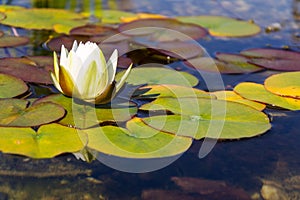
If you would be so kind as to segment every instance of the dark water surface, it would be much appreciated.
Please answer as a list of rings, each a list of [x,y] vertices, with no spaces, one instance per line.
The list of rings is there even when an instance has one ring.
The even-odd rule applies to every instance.
[[[118,199],[234,199],[248,199],[240,193],[244,192],[254,199],[262,199],[259,194],[263,185],[277,189],[280,199],[300,199],[300,158],[299,153],[300,131],[300,112],[281,110],[268,109],[264,111],[269,115],[272,121],[272,128],[267,133],[255,138],[239,140],[218,142],[214,148],[205,158],[199,159],[198,154],[202,141],[195,141],[192,147],[176,161],[167,167],[154,172],[135,174],[121,172],[110,168],[97,161],[87,163],[75,159],[73,155],[63,155],[50,160],[33,160],[19,156],[1,155],[0,174],[0,199]],[[284,0],[268,0],[264,1],[254,0],[219,1],[215,0],[164,0],[160,1],[120,0],[118,1],[102,1],[102,7],[137,12],[148,12],[162,14],[170,16],[187,15],[223,15],[247,20],[252,19],[263,28],[262,33],[252,37],[235,39],[210,37],[199,41],[211,56],[216,52],[238,52],[246,48],[274,47],[278,48],[288,47],[294,50],[300,50],[300,1]],[[269,71],[247,75],[223,75],[225,86],[232,87],[242,81],[263,82],[264,78],[274,72]],[[282,29],[277,32],[265,33],[263,30],[274,23],[281,23]],[[40,47],[27,47],[26,52],[30,54],[44,54]],[[183,184],[183,177],[195,178],[185,183],[186,188],[182,189],[175,184],[176,180]],[[11,4],[20,5],[31,7],[30,1],[11,1]],[[211,189],[203,190],[212,180],[215,181]],[[1,57],[7,56],[1,51]]]

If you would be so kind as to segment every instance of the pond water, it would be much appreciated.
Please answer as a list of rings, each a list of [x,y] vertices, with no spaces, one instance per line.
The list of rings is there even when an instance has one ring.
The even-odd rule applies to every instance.
[[[265,111],[271,119],[272,127],[267,133],[260,136],[248,139],[219,141],[207,156],[200,159],[197,154],[204,140],[194,141],[192,147],[173,163],[156,171],[145,173],[128,173],[119,171],[106,166],[98,160],[88,163],[77,159],[71,154],[61,155],[52,159],[43,159],[37,160],[15,155],[1,154],[0,175],[0,199],[125,199],[193,199],[263,199],[260,194],[263,185],[268,192],[274,191],[279,199],[300,199],[300,158],[299,154],[300,128],[300,112],[281,109],[267,109]],[[170,16],[189,15],[222,15],[247,20],[253,19],[263,30],[260,34],[250,37],[235,38],[209,37],[198,41],[210,55],[220,52],[236,53],[244,49],[269,47],[282,48],[288,48],[296,51],[300,51],[300,1],[294,0],[268,0],[264,1],[252,0],[222,1],[218,0],[174,0],[152,1],[126,0],[107,0],[101,2],[102,9],[116,9],[134,12],[147,12]],[[51,32],[43,31],[32,31],[17,29],[20,35],[30,35],[31,43],[23,48],[0,49],[0,57],[31,55],[53,55],[47,50],[43,49],[42,44],[35,41],[46,41]],[[240,75],[222,75],[224,85],[228,88],[232,88],[240,82],[249,81],[262,83],[267,76],[276,72],[268,70],[263,72]],[[2,3],[32,7],[34,2],[40,2],[39,6],[46,6],[46,1],[13,1],[2,1]],[[46,87],[38,87],[32,83],[31,87],[36,89],[34,96],[42,96],[52,92]],[[264,30],[275,24],[280,23],[281,30],[268,32]],[[9,28],[1,25],[3,30],[10,32]],[[193,72],[189,69],[182,68],[181,70]],[[64,8],[68,8],[68,1],[67,0]],[[275,199],[274,195],[268,199]],[[95,3],[100,4],[100,0]],[[203,87],[200,83],[199,88]]]

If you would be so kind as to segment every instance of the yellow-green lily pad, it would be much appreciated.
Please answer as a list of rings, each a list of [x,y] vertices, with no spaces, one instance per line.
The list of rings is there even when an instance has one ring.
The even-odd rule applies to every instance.
[[[28,87],[25,82],[20,79],[13,76],[8,75],[0,73],[0,98],[9,98],[18,96],[24,93],[28,90]]]
[[[246,99],[239,95],[233,91],[217,91],[210,93],[218,98],[216,99],[222,100],[231,101],[244,104],[252,107],[256,109],[261,111],[261,110],[265,109],[266,105],[262,103],[257,102]]]
[[[137,14],[129,12],[117,10],[106,10],[98,9],[94,11],[96,12],[94,13],[93,13],[97,18],[101,19],[101,22],[105,24],[118,24],[122,22],[121,19],[121,18],[126,17],[132,17],[137,16]],[[82,14],[87,17],[89,17],[91,13],[89,12],[83,12]]]
[[[159,98],[145,105],[140,108],[146,110],[166,109],[174,113],[176,115],[162,115],[145,118],[141,120],[151,127],[161,131],[167,132],[178,135],[190,137],[197,139],[201,139],[205,137],[219,139],[234,139],[251,137],[262,134],[271,128],[267,115],[249,106],[234,102],[203,98]]]
[[[9,10],[5,12],[6,18],[0,22],[1,23],[6,25],[28,29],[43,30],[52,30],[58,27],[59,32],[67,33],[73,28],[78,26],[87,24],[88,22],[83,15],[69,11],[61,9],[37,8],[33,8],[29,9],[25,9]]]
[[[57,124],[50,124],[39,127],[37,132],[30,128],[0,127],[0,151],[6,153],[22,155],[27,156],[33,158],[51,158],[63,153],[70,153],[77,152],[84,148],[83,140],[79,135],[81,131],[71,128],[67,127]]]
[[[155,67],[138,67],[132,69],[126,81],[130,84],[136,85],[145,84],[151,85],[164,84],[171,84],[185,86],[189,87],[194,86],[198,84],[198,79],[194,76],[188,73],[184,72],[180,72],[172,69]],[[125,72],[126,71],[121,71],[123,72],[119,72],[116,76],[116,80],[119,81]]]
[[[285,72],[287,73],[282,73],[274,75],[271,76],[266,79],[264,83],[266,89],[271,92],[277,95],[284,96],[286,96],[296,98],[300,98],[300,72]]]
[[[180,16],[175,18],[179,20],[179,21],[187,23],[191,23],[199,25],[204,27],[208,29],[210,34],[214,36],[229,37],[243,37],[255,35],[259,33],[260,31],[260,27],[253,22],[247,21],[238,20],[233,18],[222,16]]]
[[[156,134],[150,137],[146,138],[139,138],[131,136],[131,131],[135,131],[135,128],[132,126],[130,131],[126,129],[120,127],[110,126],[104,126],[85,130],[88,136],[88,147],[97,151],[110,155],[119,157],[130,158],[159,158],[175,156],[184,152],[189,148],[192,143],[192,139],[184,137],[171,135],[171,134],[156,131]],[[143,132],[151,132],[154,130],[150,127],[145,125],[139,120],[133,119],[135,121],[130,123],[139,123],[138,126],[143,126]]]
[[[57,120],[63,117],[66,111],[60,106],[56,104],[48,102],[43,103],[36,105],[29,106],[29,101],[21,99],[0,99],[0,111],[1,109],[0,118],[0,126],[4,126],[27,127],[31,127],[49,123]]]
[[[148,90],[139,97],[144,98],[148,98],[167,97],[172,97],[176,98],[185,97],[197,97],[210,98],[214,98],[214,96],[202,90],[197,89],[195,88],[182,86],[178,85],[173,85],[164,84],[160,85],[150,85],[141,87],[139,90]]]
[[[266,90],[264,86],[260,84],[248,82],[244,82],[239,84],[234,88],[235,93],[236,92],[243,97],[251,100],[256,101],[274,106],[275,106],[291,110],[300,110],[300,100],[298,99],[288,97],[284,97],[277,95],[274,94]]]
[[[113,104],[112,107],[106,106],[100,107],[96,107],[92,104],[81,104],[77,102],[74,102],[74,99],[66,97],[60,94],[54,94],[56,95],[51,95],[41,99],[37,100],[33,105],[38,105],[44,102],[52,102],[61,105],[67,112],[64,118],[63,118],[58,122],[64,125],[71,126],[79,128],[87,128],[98,124],[105,121],[118,122],[125,121],[129,119],[136,114],[137,110],[136,105],[130,102],[120,103]]]

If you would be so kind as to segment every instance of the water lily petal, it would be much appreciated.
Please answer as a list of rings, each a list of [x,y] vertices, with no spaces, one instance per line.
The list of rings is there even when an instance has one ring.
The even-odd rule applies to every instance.
[[[62,66],[66,67],[67,65],[68,51],[63,44],[61,47],[60,62],[60,66]]]
[[[105,104],[110,102],[114,97],[116,93],[115,86],[115,82],[114,82],[108,86],[104,92],[96,97],[92,102],[96,104]]]
[[[52,81],[54,85],[60,92],[64,94],[63,90],[61,88],[57,78],[56,79],[56,74],[55,74],[51,72],[50,75]]]
[[[63,93],[64,94],[71,97],[74,95],[77,96],[77,91],[75,94],[74,90],[75,84],[74,86],[74,81],[70,73],[63,67],[62,66],[59,72],[59,84]]]
[[[78,47],[77,39],[76,41],[75,39],[72,46],[72,49],[75,53]]]
[[[59,80],[59,67],[58,60],[56,52],[53,52],[54,64],[54,74],[56,79]]]
[[[118,57],[118,53],[117,49],[115,49],[107,63],[108,75],[108,83],[110,84],[114,81],[117,67]]]
[[[132,66],[132,63],[128,68],[125,73],[122,77],[120,81],[116,84],[116,93],[122,88],[125,83],[126,80],[131,70]]]
[[[71,50],[68,56],[67,61],[67,67],[62,66],[60,67],[64,67],[71,75],[74,81],[75,80],[76,80],[78,76],[79,72],[80,71],[82,66],[82,62],[80,58],[77,56],[73,50]]]

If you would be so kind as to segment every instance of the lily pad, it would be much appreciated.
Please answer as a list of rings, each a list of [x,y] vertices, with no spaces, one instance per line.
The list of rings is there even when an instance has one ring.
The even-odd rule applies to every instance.
[[[246,56],[250,58],[251,59],[251,63],[268,69],[284,71],[299,71],[300,69],[300,53],[286,50],[274,49],[264,49],[257,48],[253,49],[250,49],[240,52],[241,54]]]
[[[206,30],[200,26],[180,22],[174,19],[141,19],[137,20],[127,23],[121,24],[119,27],[119,31],[127,35],[134,36],[141,36],[150,35],[150,40],[159,42],[174,41],[178,40],[178,34],[172,33],[172,31],[178,33],[178,32],[193,39],[199,39],[204,37],[208,34]],[[129,31],[133,29],[135,31]]]
[[[29,38],[24,36],[17,36],[19,37],[11,36],[2,36],[4,37],[0,37],[0,48],[7,47],[13,47],[25,45],[29,43]]]
[[[235,93],[236,92],[243,97],[251,100],[256,101],[274,106],[280,107],[291,110],[300,110],[300,100],[298,99],[288,97],[284,97],[276,95],[266,90],[264,86],[260,84],[248,82],[244,82],[239,84],[234,88]]]
[[[0,108],[1,112],[0,117],[0,126],[4,126],[27,127],[31,127],[49,123],[57,120],[63,117],[66,111],[60,106],[56,104],[47,102],[48,103],[43,103],[36,105],[29,106],[29,101],[21,99],[0,99]]]
[[[89,41],[89,37],[88,36],[84,36],[72,35],[71,36],[65,35],[60,35],[62,36],[55,37],[49,40],[46,44],[48,48],[52,51],[60,52],[61,48],[62,44],[63,45],[69,50],[71,49],[73,44],[75,40],[85,42]]]
[[[122,22],[121,19],[121,18],[126,17],[133,17],[137,15],[134,13],[124,11],[116,10],[106,10],[98,9],[94,11],[96,12],[94,13],[93,14],[98,18],[100,18],[102,23],[107,24],[118,24]],[[82,14],[87,17],[88,17],[92,14],[90,12],[83,12]]]
[[[139,88],[140,90],[149,89],[147,92],[144,93],[139,97],[144,98],[149,98],[168,97],[172,97],[176,98],[185,97],[200,97],[209,98],[213,98],[215,97],[206,92],[205,91],[189,87],[182,86],[176,85],[169,85],[165,84],[163,85],[152,85],[146,86]]]
[[[61,105],[67,112],[64,118],[59,121],[60,124],[81,128],[87,128],[96,125],[100,123],[109,121],[112,122],[118,122],[125,121],[129,119],[136,114],[137,110],[136,105],[130,102],[120,103],[113,104],[111,107],[107,106],[101,107],[95,107],[91,104],[82,104],[74,102],[74,99],[66,97],[60,94],[54,94],[56,95],[51,95],[41,99],[37,100],[33,105],[38,105],[44,102],[52,102]]]
[[[178,71],[166,68],[152,67],[142,67],[138,68],[133,68],[130,73],[126,81],[130,84],[136,85],[145,84],[153,85],[156,84],[171,84],[185,86],[189,87],[194,86],[198,84],[198,79],[194,76],[188,73],[184,72],[178,72]],[[126,71],[121,71],[123,72],[119,72],[116,76],[116,80],[119,81],[125,72]]]
[[[0,127],[0,131],[1,135],[0,140],[0,151],[7,153],[22,155],[34,158],[51,158],[63,153],[68,153],[77,152],[84,148],[84,145],[79,134],[80,131],[75,129],[66,127],[58,124],[48,124],[40,127],[37,132],[30,128],[22,128],[4,127]]]
[[[45,65],[45,62],[50,63],[49,58],[47,57],[30,57],[14,58],[11,57],[7,58],[1,58],[0,61],[0,73],[8,74],[19,78],[25,81],[38,83],[47,84],[52,84],[52,82],[50,78],[49,71],[53,71],[53,65]],[[39,59],[39,61],[36,60]]]
[[[300,72],[288,72],[286,73],[282,73],[274,75],[273,75],[265,80],[265,88],[269,91],[275,94],[282,96],[286,96],[296,98],[300,98]]]
[[[59,25],[59,28],[63,30],[59,32],[67,33],[74,27],[80,26],[88,23],[88,21],[84,19],[83,15],[72,12],[65,10],[60,9],[40,8],[33,8],[29,9],[25,9],[11,10],[5,12],[6,18],[0,22],[0,23],[11,26],[19,27],[27,29],[46,30],[53,30],[55,26]],[[66,27],[68,29],[62,29],[62,27]]]
[[[111,126],[106,126],[102,127],[84,130],[88,135],[88,147],[90,148],[109,155],[127,158],[159,158],[168,157],[180,154],[184,152],[189,148],[193,141],[189,138],[171,135],[167,133],[159,132],[151,137],[147,138],[138,138],[130,136],[131,134],[128,130],[123,128]],[[153,131],[152,127],[144,126],[143,128],[144,132]],[[140,120],[134,120],[137,121],[131,123],[140,123]]]
[[[261,111],[261,110],[265,109],[266,105],[264,104],[249,100],[242,97],[236,93],[232,91],[217,91],[210,93],[218,98],[216,99],[222,100],[231,101],[244,104],[252,107],[256,109]]]
[[[267,131],[271,126],[268,117],[263,113],[249,106],[234,102],[203,98],[158,98],[152,102],[141,106],[141,109],[146,109],[154,110],[163,108],[172,112],[176,115],[163,115],[144,118],[141,120],[151,127],[161,131],[183,136],[192,137],[196,139],[201,139],[205,137],[219,139],[233,139],[253,137],[261,134]]]
[[[12,5],[0,5],[0,12],[8,12],[6,11],[16,10],[25,9],[25,7],[18,6]],[[1,13],[3,14],[5,13]]]
[[[103,35],[110,36],[118,33],[119,32],[115,29],[110,27],[105,26],[95,25],[90,24],[88,25],[82,26],[73,28],[70,32],[70,35],[77,35],[92,36]]]
[[[220,73],[229,74],[233,74],[250,73],[260,71],[264,69],[253,64],[248,63],[248,60],[244,57],[239,55],[233,54],[225,54],[223,53],[218,55],[217,56],[218,59],[213,59],[209,57],[198,57],[190,59],[184,62],[187,66],[201,70],[206,71]]]
[[[179,21],[187,23],[191,23],[199,25],[204,27],[208,29],[210,34],[214,36],[229,37],[241,37],[252,36],[258,34],[260,31],[260,27],[254,23],[253,22],[238,20],[236,19],[223,16],[181,16],[175,18],[179,20]]]
[[[4,74],[0,74],[0,98],[8,98],[15,97],[24,93],[28,90],[28,86],[20,79],[16,78],[16,77]]]
[[[120,18],[123,23],[126,23],[141,19],[162,19],[167,18],[166,16],[157,14],[147,13],[138,13],[134,16],[130,17],[122,17]]]

